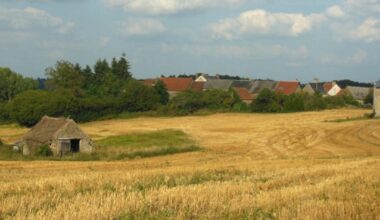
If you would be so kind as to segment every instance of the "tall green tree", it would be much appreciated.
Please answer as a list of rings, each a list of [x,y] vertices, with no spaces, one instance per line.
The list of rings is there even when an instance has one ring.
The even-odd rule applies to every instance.
[[[0,68],[0,101],[10,101],[18,94],[24,91],[35,89],[37,89],[38,85],[37,81],[31,78],[25,78],[21,75],[14,72],[11,69],[7,68]]]
[[[121,80],[125,80],[131,78],[132,76],[130,72],[130,66],[125,54],[123,54],[118,61],[116,58],[113,58],[112,62],[111,63],[111,69],[112,73],[116,75],[117,78]]]
[[[55,66],[46,69],[46,74],[48,78],[49,83],[48,87],[52,90],[67,90],[72,92],[78,96],[82,94],[82,89],[84,86],[85,78],[82,74],[81,69],[79,65],[75,65],[67,61],[58,61]]]
[[[153,87],[159,96],[160,98],[160,102],[162,105],[166,105],[169,101],[169,94],[167,90],[166,86],[163,81],[159,80],[158,80],[154,86],[155,87]]]

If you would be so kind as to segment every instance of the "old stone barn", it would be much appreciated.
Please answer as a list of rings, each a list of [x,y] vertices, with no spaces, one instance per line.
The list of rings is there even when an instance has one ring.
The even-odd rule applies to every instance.
[[[24,155],[30,155],[34,153],[38,147],[44,145],[48,145],[51,149],[54,155],[63,155],[69,152],[76,153],[81,152],[90,153],[93,149],[91,139],[80,128],[73,120],[64,118],[55,118],[44,116],[29,132],[25,134],[20,144]]]

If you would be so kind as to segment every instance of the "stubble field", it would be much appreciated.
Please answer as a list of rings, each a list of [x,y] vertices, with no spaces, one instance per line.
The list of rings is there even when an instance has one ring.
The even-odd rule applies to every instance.
[[[34,161],[0,162],[0,219],[214,219],[380,219],[380,120],[348,120],[344,122],[327,122],[333,120],[359,117],[369,111],[348,109],[331,111],[288,114],[219,114],[210,116],[169,118],[143,118],[124,120],[114,120],[94,122],[80,126],[95,139],[126,134],[171,129],[182,130],[192,138],[203,150],[196,152],[149,158],[124,161],[94,162],[62,162]],[[2,126],[0,130],[0,138],[11,143],[27,131],[23,128]]]

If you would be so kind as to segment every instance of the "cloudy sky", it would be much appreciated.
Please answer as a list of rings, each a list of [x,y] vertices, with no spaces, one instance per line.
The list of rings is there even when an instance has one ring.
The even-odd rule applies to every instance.
[[[5,66],[25,75],[36,77],[44,77],[44,68],[54,65],[57,60],[64,59],[84,65],[93,64],[99,58],[109,59],[125,52],[131,63],[133,75],[137,78],[143,78],[173,74],[190,74],[199,72],[233,74],[255,78],[266,78],[309,81],[315,78],[327,80],[348,78],[368,82],[380,78],[380,0],[322,0],[316,1],[294,0],[0,0],[0,66]]]

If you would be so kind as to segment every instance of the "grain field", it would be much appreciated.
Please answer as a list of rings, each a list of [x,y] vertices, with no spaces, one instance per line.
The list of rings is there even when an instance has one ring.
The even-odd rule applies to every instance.
[[[150,158],[121,161],[97,162],[12,161],[0,163],[0,219],[380,219],[380,120],[349,120],[342,122],[332,122],[337,119],[358,118],[369,111],[348,109],[317,112],[286,114],[219,114],[208,116],[196,116],[173,118],[141,118],[125,120],[114,120],[94,122],[80,126],[95,139],[132,133],[173,129],[181,130],[192,137],[203,150],[195,152]],[[0,138],[10,143],[27,131],[23,128],[2,126],[0,130]]]

